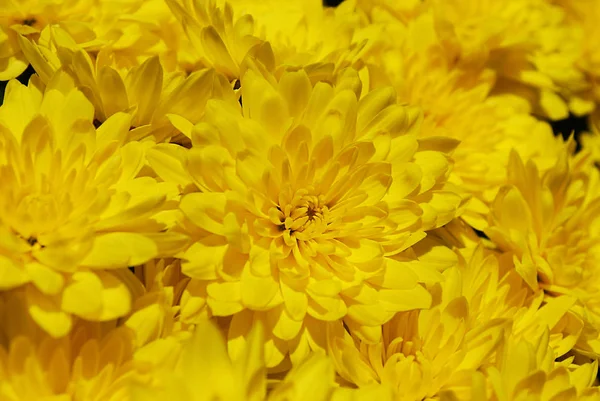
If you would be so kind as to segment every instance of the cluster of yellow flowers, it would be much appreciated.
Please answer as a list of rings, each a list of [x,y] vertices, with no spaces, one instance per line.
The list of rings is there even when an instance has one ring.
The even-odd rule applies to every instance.
[[[600,340],[600,0],[348,0],[333,8],[314,0],[0,0],[0,81],[8,81],[0,111],[0,401],[307,401],[455,401],[590,401],[600,399],[597,377]],[[589,118],[589,130],[579,138],[554,137],[550,122],[571,115]],[[26,83],[22,77],[29,65],[34,72]]]

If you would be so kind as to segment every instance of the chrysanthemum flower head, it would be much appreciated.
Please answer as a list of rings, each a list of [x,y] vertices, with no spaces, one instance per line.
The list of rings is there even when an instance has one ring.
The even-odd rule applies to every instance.
[[[196,1],[166,0],[173,13],[180,21],[203,65],[214,68],[231,80],[238,79],[241,73],[240,66],[252,48],[262,43],[262,40],[255,36],[255,31],[253,17],[249,15],[239,18],[234,17],[233,8],[229,3],[219,4],[214,0],[203,2]]]
[[[171,337],[185,337],[188,326],[182,323],[179,318],[180,302],[181,295],[189,278],[185,277],[181,274],[180,260],[168,258],[152,260],[145,264],[134,268],[135,275],[123,275],[122,277],[130,289],[134,298],[132,309],[123,325],[133,330],[135,334],[136,346],[141,347],[161,338]]]
[[[337,400],[348,401],[377,396],[381,400],[392,400],[393,392],[391,388],[384,386],[373,386],[362,389],[340,389],[335,382],[335,374],[331,360],[323,354],[317,353],[311,355],[288,372],[283,377],[270,379],[267,374],[263,344],[264,329],[261,324],[254,325],[241,354],[235,358],[230,357],[222,334],[213,322],[200,319],[190,339],[183,343],[177,361],[170,363],[155,371],[156,381],[150,387],[140,382],[128,382],[132,401],[156,401],[173,399],[195,401],[221,399],[231,400],[276,401],[299,401],[310,399],[321,401]]]
[[[273,48],[277,64],[297,66],[308,66],[322,62],[341,63],[346,56],[349,62],[353,61],[351,57],[357,55],[352,52],[362,46],[353,44],[354,31],[359,27],[360,16],[355,9],[355,1],[344,2],[335,8],[324,7],[323,2],[318,0],[299,1],[295,0],[282,3],[274,1],[255,2],[253,1],[237,0],[232,3],[234,14],[241,17],[250,15],[254,17],[257,35],[262,39],[268,41]]]
[[[144,15],[151,9],[161,9],[162,2],[133,0],[101,1],[77,0],[62,1],[52,0],[5,1],[0,16],[0,20],[2,55],[0,66],[0,80],[8,80],[16,77],[24,71],[29,61],[19,45],[18,36],[23,36],[35,42],[39,40],[43,29],[50,26],[56,26],[69,33],[75,41],[87,50],[96,52],[101,49],[112,54],[118,60],[119,66],[132,66],[138,64],[140,57],[147,58],[154,55],[163,55],[165,49],[159,45],[169,39],[167,30],[154,18],[144,20]],[[168,17],[169,13],[162,13]],[[128,18],[122,17],[128,14]]]
[[[562,362],[554,362],[554,355],[548,346],[549,336],[547,331],[543,331],[528,339],[508,337],[503,345],[499,350],[495,362],[491,365],[473,375],[470,389],[473,400],[480,399],[499,401],[524,400],[540,400],[544,401],[557,400],[573,401],[578,400],[592,401],[600,396],[599,388],[593,386],[597,372],[597,361],[580,365],[571,365],[569,360]]]
[[[340,325],[331,324],[328,334],[328,345],[338,372],[344,379],[361,387],[379,383],[388,384],[397,389],[398,399],[405,400],[436,399],[489,399],[484,397],[468,398],[478,392],[477,385],[471,382],[473,377],[503,357],[507,339],[516,344],[520,341],[533,343],[543,334],[539,364],[534,366],[542,368],[541,363],[547,371],[555,358],[562,357],[573,347],[581,334],[582,322],[566,316],[571,303],[567,296],[549,300],[542,306],[543,293],[531,291],[514,269],[510,254],[501,254],[486,249],[480,244],[473,249],[458,247],[456,251],[460,257],[460,262],[444,272],[444,281],[430,287],[434,305],[426,310],[401,312],[381,327],[383,333],[381,342],[374,344],[365,343]],[[564,366],[568,366],[572,359],[565,358]],[[461,229],[455,228],[457,234]]]
[[[360,18],[352,1],[333,9],[325,8],[321,2],[316,0],[304,1],[290,1],[283,4],[271,1],[260,2],[244,1],[218,1],[212,0],[208,2],[168,0],[168,4],[181,21],[188,36],[202,63],[217,70],[232,80],[239,79],[246,69],[245,62],[248,56],[258,59],[272,71],[280,67],[290,66],[307,68],[311,75],[331,77],[342,68],[356,62],[364,43],[353,43],[353,34],[359,23]]]
[[[572,103],[579,105],[578,115],[584,115],[592,112],[591,122],[596,128],[600,127],[600,109],[598,105],[600,101],[600,87],[598,83],[600,76],[600,49],[598,45],[600,38],[600,29],[596,22],[600,16],[600,4],[594,1],[586,0],[575,0],[569,1],[557,0],[552,2],[562,7],[567,16],[566,27],[578,35],[571,46],[578,46],[577,58],[573,64],[578,68],[578,72],[584,75],[585,84],[576,86],[570,85],[564,89],[568,91]]]
[[[23,72],[29,64],[21,50],[17,39],[19,35],[24,35],[35,39],[46,25],[59,23],[66,29],[76,34],[79,42],[83,43],[93,40],[95,36],[91,28],[83,23],[90,20],[89,11],[95,4],[90,0],[71,0],[67,1],[47,0],[27,0],[23,1],[4,1],[0,13],[0,80],[3,81],[15,78]]]
[[[125,385],[127,378],[136,373],[132,362],[133,352],[130,333],[125,329],[116,329],[97,339],[83,328],[66,337],[58,340],[47,338],[40,342],[34,342],[23,336],[13,340],[8,349],[0,348],[0,398],[9,401],[38,400],[128,400],[128,390]]]
[[[462,259],[459,284],[456,286],[467,300],[469,305],[469,327],[474,328],[493,319],[508,319],[512,321],[511,335],[515,341],[519,338],[525,339],[534,337],[542,332],[549,331],[550,335],[549,345],[552,349],[556,358],[562,357],[570,351],[580,338],[583,330],[583,321],[570,311],[575,301],[574,297],[562,296],[546,299],[542,290],[532,291],[515,269],[512,253],[502,253],[486,250],[481,244],[473,250],[465,248],[459,250]]]
[[[67,74],[59,71],[45,89],[35,75],[27,87],[14,80],[9,83],[4,103],[0,108],[0,173],[3,189],[0,199],[0,242],[2,270],[0,286],[3,290],[25,287],[30,316],[51,335],[59,337],[69,332],[72,315],[92,320],[110,320],[127,314],[132,306],[130,292],[120,278],[123,268],[140,264],[160,255],[170,256],[186,239],[180,234],[160,233],[168,228],[156,215],[166,207],[165,201],[176,190],[171,184],[160,183],[148,176],[137,176],[144,164],[142,144],[133,142],[120,146],[129,128],[118,115],[97,131],[92,124],[94,109]]]
[[[541,175],[533,162],[524,164],[515,152],[511,156],[507,185],[501,190],[493,204],[489,228],[485,232],[501,249],[513,253],[517,271],[532,289],[543,288],[548,296],[570,295],[579,301],[570,308],[594,330],[598,330],[598,309],[597,266],[599,245],[597,232],[599,199],[598,194],[598,170],[590,168],[589,155],[583,153],[571,158],[566,150],[554,168]],[[597,334],[588,331],[577,344],[578,350],[597,354]]]
[[[150,57],[158,56],[168,72],[172,72],[194,65],[198,62],[188,51],[189,43],[179,22],[171,12],[164,0],[113,0],[111,1],[99,1],[92,14],[93,18],[91,25],[98,39],[93,47],[88,45],[85,49],[93,53],[101,52],[110,54],[116,67],[123,68],[131,68],[137,66]]]
[[[196,71],[186,77],[181,73],[167,73],[161,63],[158,56],[151,57],[131,68],[118,68],[109,52],[102,50],[94,55],[77,45],[65,31],[58,27],[49,27],[42,32],[43,38],[37,44],[22,37],[21,44],[25,54],[44,82],[48,82],[57,70],[61,69],[69,74],[94,107],[94,125],[99,126],[116,113],[121,113],[120,119],[127,120],[131,131],[122,138],[126,141],[137,140],[151,136],[157,142],[171,139],[180,131],[187,133],[191,127],[181,125],[182,118],[189,122],[197,122],[204,111],[204,105],[209,98],[217,97],[236,102],[236,96],[229,83],[224,77],[213,70],[205,69]]]
[[[496,83],[496,74],[489,69],[478,67],[458,67],[456,60],[456,54],[445,45],[446,36],[436,30],[436,24],[433,12],[429,9],[406,22],[401,21],[395,13],[375,22],[372,27],[377,27],[379,33],[366,55],[367,73],[361,75],[370,87],[379,87],[384,81],[394,86],[398,93],[399,101],[421,107],[425,113],[421,133],[424,137],[447,136],[461,142],[453,153],[454,164],[450,181],[467,196],[472,197],[462,217],[479,230],[487,225],[486,218],[488,207],[504,180],[510,149],[516,148],[525,159],[533,158],[546,168],[552,167],[555,155],[561,150],[549,125],[531,116],[531,107],[525,100],[513,95],[493,95],[493,89]]]
[[[343,319],[365,337],[378,336],[376,329],[396,312],[429,306],[431,296],[419,283],[419,275],[395,257],[422,239],[427,231],[451,221],[463,199],[445,188],[445,180],[451,166],[446,140],[434,138],[419,142],[417,138],[419,111],[396,104],[394,91],[388,88],[375,91],[359,101],[351,85],[312,84],[304,70],[284,72],[279,80],[248,71],[241,82],[243,108],[235,107],[218,100],[208,101],[205,119],[192,130],[193,147],[188,153],[187,168],[201,192],[184,195],[180,207],[187,219],[185,227],[195,241],[183,256],[182,271],[193,279],[190,285],[200,298],[205,297],[212,314],[220,316],[234,315],[232,324],[243,332],[249,330],[253,317],[235,317],[245,310],[258,312],[257,318],[268,320],[267,332],[274,336],[271,345],[276,356],[269,364],[278,363],[285,354],[286,343],[305,331],[304,323]]]
[[[13,401],[34,400],[130,400],[129,385],[135,382],[150,386],[155,383],[156,372],[174,365],[181,351],[181,345],[187,337],[185,332],[170,336],[159,336],[148,340],[151,332],[147,327],[156,321],[148,312],[148,308],[140,308],[125,319],[114,320],[109,322],[91,322],[74,318],[73,328],[69,333],[57,340],[39,328],[27,312],[28,305],[25,291],[20,290],[0,293],[0,318],[3,324],[0,330],[0,399]],[[146,319],[146,325],[139,324],[142,317]],[[148,299],[144,295],[137,300]]]
[[[504,313],[488,314],[479,306],[495,295],[494,291],[480,292],[473,298],[471,283],[468,278],[470,268],[464,271],[456,265],[444,272],[445,281],[431,288],[434,305],[429,309],[399,313],[381,327],[382,339],[379,343],[369,344],[355,337],[351,329],[348,333],[339,325],[331,325],[328,334],[328,345],[336,364],[337,371],[344,379],[361,387],[379,383],[390,385],[397,390],[397,400],[412,400],[444,398],[453,399],[465,399],[471,375],[481,367],[493,360],[494,354],[511,323]],[[473,313],[469,301],[474,301]]]
[[[437,21],[437,28],[449,47],[456,51],[458,63],[485,65],[498,73],[500,77],[495,89],[502,93],[514,93],[529,100],[536,113],[555,119],[566,118],[570,111],[580,115],[589,112],[589,102],[572,95],[586,86],[585,76],[576,66],[580,51],[581,36],[577,28],[569,25],[563,10],[547,1],[530,0],[522,1],[509,0],[504,2],[484,1],[433,1],[431,6]]]

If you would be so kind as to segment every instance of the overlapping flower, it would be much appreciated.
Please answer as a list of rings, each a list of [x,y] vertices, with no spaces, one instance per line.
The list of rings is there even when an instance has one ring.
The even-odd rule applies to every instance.
[[[597,376],[600,345],[600,163],[597,19],[600,8],[595,0],[426,1],[348,0],[333,8],[314,0],[260,1],[198,0],[9,0],[0,4],[0,79],[5,87],[0,112],[0,400],[20,401],[41,400],[391,400],[594,400],[600,398]],[[551,122],[571,115],[589,121],[589,133],[553,136]]]

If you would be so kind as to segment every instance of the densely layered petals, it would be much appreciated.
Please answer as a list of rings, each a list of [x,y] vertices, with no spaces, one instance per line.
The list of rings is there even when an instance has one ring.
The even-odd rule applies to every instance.
[[[118,68],[108,50],[102,50],[94,55],[77,45],[65,31],[58,27],[50,27],[42,32],[43,40],[38,44],[21,38],[22,46],[27,57],[46,84],[58,69],[67,72],[94,107],[94,124],[97,128],[115,114],[120,114],[119,119],[113,118],[111,123],[129,124],[129,133],[123,134],[120,139],[127,142],[152,137],[155,142],[168,141],[182,132],[189,135],[190,124],[198,121],[203,113],[206,101],[211,98],[221,98],[230,102],[236,102],[237,98],[228,81],[213,70],[198,70],[186,77],[181,73],[167,73],[157,56],[152,57],[131,68]],[[182,117],[189,126],[182,123]]]
[[[561,8],[548,1],[535,0],[498,2],[490,1],[433,1],[430,5],[437,21],[438,29],[459,63],[485,65],[498,73],[499,77],[495,90],[501,93],[510,93],[522,96],[530,102],[536,114],[541,114],[555,120],[566,118],[570,112],[580,115],[590,112],[590,102],[572,95],[588,86],[584,75],[576,66],[581,49],[581,31],[567,23],[567,17]]]
[[[259,2],[247,1],[219,1],[213,0],[206,2],[183,0],[166,0],[170,8],[179,19],[200,61],[204,65],[215,69],[232,80],[239,79],[248,67],[247,63],[250,56],[260,61],[265,67],[273,72],[281,67],[305,68],[314,79],[331,79],[342,67],[346,67],[359,61],[360,53],[365,44],[361,37],[354,37],[355,30],[359,27],[360,15],[350,1],[335,9],[327,8],[318,0],[300,1],[290,1],[283,4],[272,1]]]
[[[273,379],[268,383],[263,344],[264,331],[261,324],[255,325],[247,337],[241,354],[233,358],[228,355],[225,340],[215,324],[206,320],[200,320],[191,338],[185,342],[181,348],[169,347],[173,350],[177,349],[178,358],[172,359],[154,373],[156,377],[153,385],[149,386],[140,380],[128,382],[132,401],[152,401],[176,399],[193,401],[221,399],[233,400],[276,401],[297,401],[312,399],[321,401],[362,399],[370,397],[392,401],[394,392],[388,386],[373,386],[363,389],[339,389],[335,382],[335,373],[331,361],[323,354],[312,354],[288,372],[284,379]],[[158,344],[161,349],[168,349],[164,344]],[[158,352],[158,359],[163,357]]]
[[[151,177],[138,175],[144,163],[142,144],[134,142],[123,145],[119,137],[127,132],[129,127],[115,114],[114,120],[96,131],[92,124],[94,109],[82,93],[74,88],[69,76],[61,72],[55,75],[45,90],[37,77],[33,77],[28,88],[13,80],[9,83],[4,103],[0,109],[0,172],[4,189],[0,198],[0,245],[3,270],[0,286],[3,290],[24,287],[29,305],[29,312],[36,322],[53,336],[59,337],[69,332],[72,315],[92,320],[104,321],[123,316],[131,310],[131,294],[120,277],[120,269],[143,263],[155,257],[172,255],[186,241],[185,235],[162,232],[168,228],[156,215],[169,206],[165,202],[175,190],[171,184],[158,182]]]
[[[600,6],[597,2],[584,0],[566,1],[558,0],[551,2],[563,8],[567,18],[564,25],[576,35],[576,39],[562,46],[568,45],[577,49],[577,58],[573,63],[578,73],[583,75],[585,80],[583,85],[564,85],[564,91],[568,94],[572,104],[576,105],[578,109],[576,114],[580,115],[591,114],[591,125],[597,130],[600,125],[600,109],[598,105],[600,98],[600,88],[597,81],[600,76],[600,63],[598,42],[600,38],[600,30],[596,22],[600,15]]]
[[[365,401],[591,401],[600,398],[596,367],[600,356],[600,185],[599,40],[600,0],[344,0],[337,6],[317,0],[0,0],[0,82],[0,135],[0,401],[88,401]],[[569,136],[564,118],[592,123]]]
[[[581,400],[591,401],[600,395],[598,387],[593,386],[597,373],[597,362],[586,363],[579,365],[569,365],[569,360],[562,362],[554,362],[552,354],[548,352],[548,332],[543,332],[536,337],[531,337],[526,341],[509,338],[498,353],[495,363],[480,372],[475,373],[470,380],[471,399],[482,399],[494,401],[525,400],[566,400],[570,401]]]
[[[543,333],[546,342],[537,344],[544,356],[544,365],[535,365],[538,369],[546,368],[556,358],[565,357],[582,335],[584,322],[569,312],[575,300],[565,296],[545,300],[542,291],[532,292],[514,269],[510,254],[502,254],[485,249],[481,243],[475,247],[461,245],[457,239],[462,230],[456,226],[445,234],[454,233],[452,238],[437,230],[442,240],[451,238],[461,263],[445,270],[443,282],[429,286],[435,304],[425,310],[398,313],[394,318],[381,326],[382,340],[372,345],[357,338],[351,328],[331,323],[328,333],[328,349],[335,361],[338,373],[346,380],[360,387],[381,383],[395,388],[399,400],[444,399],[489,399],[489,390],[485,397],[473,398],[481,387],[471,379],[480,372],[488,373],[490,382],[499,386],[493,390],[501,394],[513,383],[497,383],[494,374],[486,370],[490,364],[497,364],[506,342],[514,343],[534,341]],[[574,360],[570,357],[564,359],[562,366],[567,367]],[[589,381],[584,387],[591,386]]]
[[[598,238],[597,233],[598,187],[598,171],[589,168],[589,154],[582,153],[573,158],[565,151],[553,169],[542,175],[532,161],[525,165],[516,154],[512,153],[507,185],[500,191],[493,205],[489,228],[485,232],[500,248],[513,253],[517,271],[532,289],[543,288],[548,297],[567,295],[577,300],[570,309],[590,326],[576,348],[584,352],[597,353],[598,314],[597,309],[597,282]]]
[[[427,307],[431,301],[415,268],[409,267],[402,254],[425,237],[424,231],[440,227],[452,219],[463,199],[443,186],[452,164],[442,139],[420,142],[416,137],[419,115],[413,110],[395,104],[395,94],[388,89],[377,90],[358,102],[356,93],[341,85],[335,87],[322,83],[313,86],[304,71],[285,73],[279,81],[268,80],[250,71],[241,79],[243,108],[233,107],[220,101],[209,101],[203,122],[192,129],[193,147],[187,155],[187,169],[201,192],[184,195],[180,208],[186,218],[185,227],[195,241],[184,255],[183,272],[199,282],[192,286],[197,294],[206,294],[206,304],[214,315],[234,315],[246,309],[274,314],[288,333],[282,339],[291,340],[301,331],[302,323],[308,316],[320,322],[342,319],[357,329],[377,326],[390,319],[396,311]]]
[[[0,379],[2,383],[0,394],[3,400],[18,401],[27,399],[46,400],[56,399],[99,400],[129,400],[128,393],[124,384],[135,372],[132,362],[133,352],[128,330],[117,329],[100,338],[93,337],[84,329],[79,329],[68,337],[58,340],[47,338],[40,343],[34,343],[26,337],[19,337],[13,340],[7,350],[0,348]]]
[[[510,150],[515,149],[526,159],[535,159],[544,169],[552,167],[560,149],[560,144],[553,136],[550,125],[531,116],[531,106],[513,93],[501,94],[495,93],[498,73],[484,66],[484,58],[479,62],[462,66],[457,63],[457,56],[447,44],[448,35],[440,31],[432,6],[428,6],[406,21],[401,12],[382,11],[380,5],[371,10],[373,23],[368,29],[377,31],[365,57],[368,66],[361,76],[368,86],[377,87],[385,83],[393,85],[401,102],[421,107],[425,113],[421,134],[425,137],[449,137],[461,142],[453,153],[454,164],[450,180],[458,190],[471,197],[463,216],[474,228],[485,229],[489,207],[504,179]]]
[[[0,81],[6,81],[17,77],[26,69],[29,63],[21,50],[18,40],[18,35],[24,35],[31,38],[36,38],[44,27],[49,24],[60,24],[67,30],[73,32],[81,43],[89,42],[94,39],[94,34],[90,26],[85,25],[91,19],[89,14],[90,8],[94,6],[94,2],[87,0],[71,0],[67,1],[43,0],[26,0],[24,1],[8,1],[3,3],[0,12]]]

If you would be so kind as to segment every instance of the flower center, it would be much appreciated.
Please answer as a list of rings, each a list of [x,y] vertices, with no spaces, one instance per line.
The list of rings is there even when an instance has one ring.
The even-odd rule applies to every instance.
[[[22,21],[22,24],[28,26],[32,26],[36,24],[37,20],[34,18],[27,18]]]
[[[11,228],[13,232],[26,241],[33,247],[37,245],[42,246],[39,242],[38,235],[52,232],[58,228],[60,219],[60,209],[57,201],[52,194],[46,194],[35,193],[31,194],[27,194],[17,201],[16,207],[11,207],[12,213],[4,213],[0,216],[0,220]]]
[[[269,212],[271,221],[275,224],[283,234],[287,242],[287,237],[294,237],[300,240],[307,240],[326,231],[329,221],[329,208],[325,203],[322,195],[312,195],[308,189],[296,190],[291,199],[284,196],[280,197],[280,204],[271,208]]]

